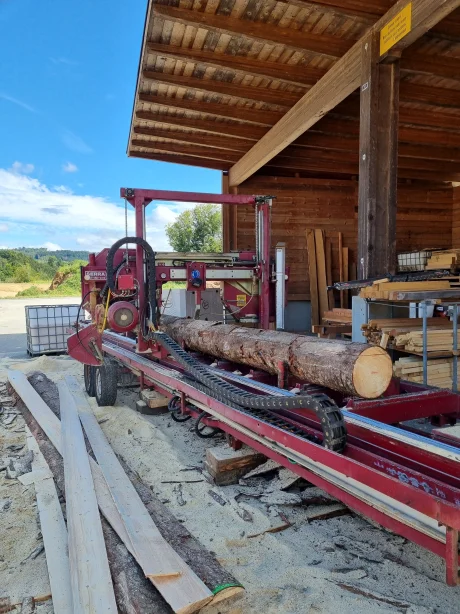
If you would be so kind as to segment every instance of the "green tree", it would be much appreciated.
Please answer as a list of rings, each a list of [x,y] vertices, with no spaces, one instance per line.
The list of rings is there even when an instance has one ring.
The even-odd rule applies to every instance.
[[[173,250],[177,252],[202,252],[207,253],[214,252],[218,252],[222,250],[222,221],[220,207],[210,204],[199,204],[193,210],[188,210],[179,215],[176,221],[166,226],[166,233]]]

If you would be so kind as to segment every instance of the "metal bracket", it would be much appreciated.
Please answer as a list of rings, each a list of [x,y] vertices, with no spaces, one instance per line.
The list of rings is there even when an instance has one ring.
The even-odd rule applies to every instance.
[[[135,190],[132,188],[125,188],[125,198],[133,198],[135,194]]]

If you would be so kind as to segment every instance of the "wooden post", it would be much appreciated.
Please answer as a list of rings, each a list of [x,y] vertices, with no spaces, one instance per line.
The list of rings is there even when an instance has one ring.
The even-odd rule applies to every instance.
[[[358,278],[363,279],[395,272],[396,260],[397,157],[398,150],[399,88],[399,61],[397,57],[387,58],[385,64],[380,63],[379,33],[373,33],[363,42],[362,53],[362,73],[360,127],[360,159],[358,229]]]

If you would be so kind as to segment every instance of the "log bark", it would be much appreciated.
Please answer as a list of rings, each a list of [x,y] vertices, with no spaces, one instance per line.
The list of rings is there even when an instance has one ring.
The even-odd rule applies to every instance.
[[[228,572],[219,564],[214,555],[200,544],[126,464],[123,459],[119,458],[124,469],[163,536],[216,596],[209,606],[218,604],[222,613],[232,609],[235,599],[243,596],[244,590],[232,574]],[[172,610],[152,584],[145,578],[141,569],[115,532],[105,519],[101,517],[102,525],[118,609],[123,614],[171,614]],[[63,460],[20,398],[18,404],[25,420],[36,440],[52,472],[60,494],[65,498]],[[59,395],[56,385],[42,373],[36,372],[29,377],[30,383],[56,415],[60,418]],[[94,458],[90,445],[85,435],[88,453]]]
[[[392,376],[392,362],[387,352],[382,348],[347,341],[323,339],[277,331],[250,329],[235,325],[228,325],[217,322],[201,321],[181,318],[163,317],[160,329],[186,348],[245,365],[274,374],[278,374],[278,365],[280,361],[287,365],[291,374],[303,381],[322,386],[350,395],[366,398],[376,398],[382,395],[389,386]]]

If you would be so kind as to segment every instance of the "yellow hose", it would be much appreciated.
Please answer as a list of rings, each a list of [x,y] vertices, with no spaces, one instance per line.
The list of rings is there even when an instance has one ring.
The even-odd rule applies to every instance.
[[[100,330],[101,333],[105,330],[107,319],[108,310],[109,306],[109,302],[111,293],[110,288],[108,291],[107,298],[104,315],[104,319],[103,322],[102,327]]]

